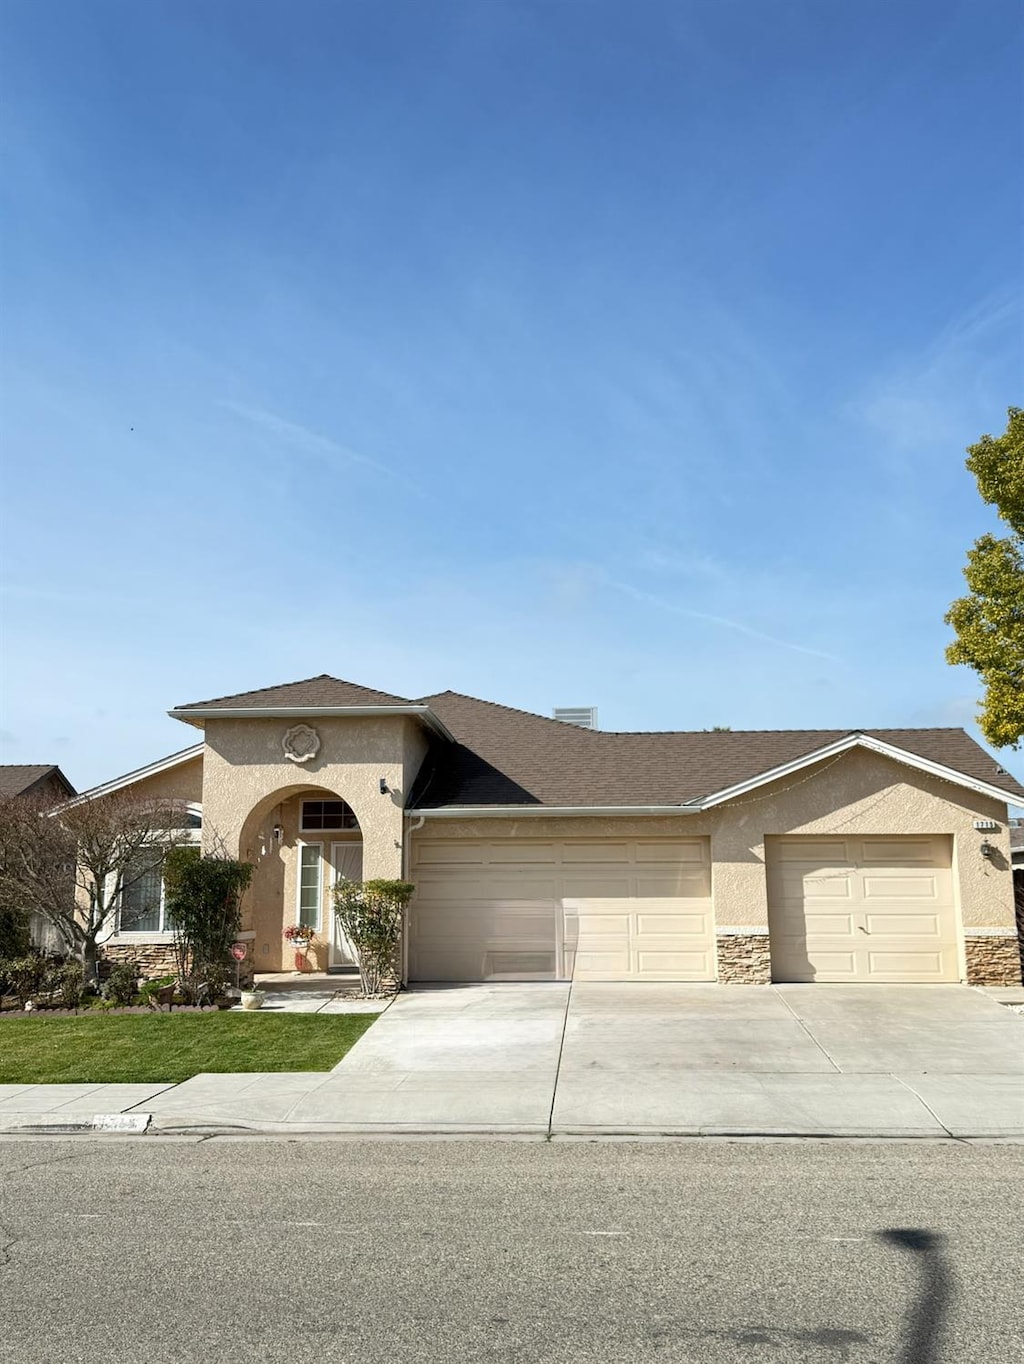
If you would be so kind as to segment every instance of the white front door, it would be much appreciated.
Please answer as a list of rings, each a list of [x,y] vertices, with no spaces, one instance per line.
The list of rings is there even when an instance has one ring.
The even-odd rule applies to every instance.
[[[336,842],[331,844],[331,854],[329,883],[331,893],[335,885],[340,879],[362,881],[362,842]],[[330,945],[329,967],[353,967],[357,964],[354,950],[339,926],[333,911],[333,896],[329,891],[326,911],[329,920],[328,931]]]

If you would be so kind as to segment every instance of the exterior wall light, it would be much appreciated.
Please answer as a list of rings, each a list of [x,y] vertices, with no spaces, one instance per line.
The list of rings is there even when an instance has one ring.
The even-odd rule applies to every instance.
[[[283,827],[279,824],[274,824],[272,831],[272,837],[274,842],[281,844],[283,837]]]
[[[990,861],[994,858],[996,850],[994,846],[986,839],[980,844],[979,851],[982,857]]]
[[[379,780],[379,786],[380,794],[383,795],[389,794],[389,787],[385,777],[381,776]]]

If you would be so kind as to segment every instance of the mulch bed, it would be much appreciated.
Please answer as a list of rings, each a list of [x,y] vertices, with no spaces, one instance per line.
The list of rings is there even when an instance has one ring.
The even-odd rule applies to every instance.
[[[36,1009],[27,1011],[17,1008],[0,1012],[0,1019],[32,1018],[100,1017],[126,1015],[182,1013],[215,1013],[221,1010],[215,1005],[194,1006],[186,1005],[175,1005],[168,1008],[156,1009],[143,1005],[104,1009]]]

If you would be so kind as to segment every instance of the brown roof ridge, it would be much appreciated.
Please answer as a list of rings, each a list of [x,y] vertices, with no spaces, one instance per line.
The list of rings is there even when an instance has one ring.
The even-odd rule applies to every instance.
[[[433,700],[448,696],[470,701],[483,706],[540,721],[559,727],[559,731],[574,730],[580,733],[598,734],[602,731],[589,729],[531,711],[463,693],[450,689],[418,698],[418,703],[428,705]]]
[[[327,673],[322,673],[310,677],[261,687],[238,693],[231,693],[175,707],[176,710],[189,710],[217,704],[222,701],[255,696],[267,691],[275,691],[288,687],[296,687],[315,682],[329,681],[366,691],[376,691],[376,688],[367,688],[365,684],[352,682]],[[401,697],[394,694],[381,692],[380,695],[392,696],[398,704],[409,704],[409,698]]]

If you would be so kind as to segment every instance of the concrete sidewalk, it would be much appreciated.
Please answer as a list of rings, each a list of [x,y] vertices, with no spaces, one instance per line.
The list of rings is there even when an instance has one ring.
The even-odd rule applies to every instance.
[[[177,1086],[0,1086],[0,1131],[74,1129],[102,1113],[149,1114],[155,1131],[261,1131],[275,1133],[482,1133],[531,1135],[942,1137],[1024,1139],[1024,1018],[983,992],[957,986],[873,987],[550,984],[439,987],[403,993],[331,1072],[199,1075]]]

